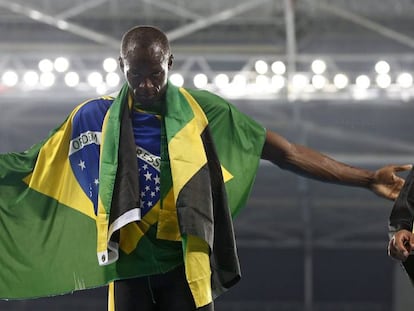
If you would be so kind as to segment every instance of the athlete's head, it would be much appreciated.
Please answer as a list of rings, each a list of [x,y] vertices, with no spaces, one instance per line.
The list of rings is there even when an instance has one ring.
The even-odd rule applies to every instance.
[[[120,67],[125,76],[130,89],[133,93],[136,101],[145,106],[149,106],[163,96],[166,90],[168,74],[173,62],[173,57],[171,53],[169,42],[165,34],[157,28],[149,26],[136,26],[128,31],[123,35],[119,60]]]

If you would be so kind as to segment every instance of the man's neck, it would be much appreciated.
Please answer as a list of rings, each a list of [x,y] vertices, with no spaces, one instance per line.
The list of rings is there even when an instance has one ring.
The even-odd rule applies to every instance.
[[[134,103],[134,106],[139,109],[148,112],[152,113],[161,114],[163,110],[163,106],[165,103],[165,99],[163,98],[164,99],[153,102],[152,103],[144,104],[137,102]]]

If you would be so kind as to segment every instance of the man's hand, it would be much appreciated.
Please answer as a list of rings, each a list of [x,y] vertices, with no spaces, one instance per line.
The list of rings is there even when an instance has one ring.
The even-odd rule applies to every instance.
[[[395,173],[405,171],[412,169],[412,165],[399,165],[401,166],[393,165],[389,165],[379,169],[375,172],[374,179],[370,187],[376,194],[380,196],[391,200],[395,200],[398,196],[404,184],[404,179],[400,177]]]
[[[414,234],[407,230],[403,229],[394,234],[389,243],[388,248],[388,255],[396,259],[401,261],[405,261],[408,257],[411,251],[414,250]]]

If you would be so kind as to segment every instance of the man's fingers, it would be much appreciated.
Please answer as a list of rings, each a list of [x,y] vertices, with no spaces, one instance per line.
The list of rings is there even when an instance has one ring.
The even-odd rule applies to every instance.
[[[394,166],[394,170],[397,172],[406,171],[412,169],[413,165],[411,164],[405,164],[407,165]]]
[[[401,261],[405,261],[405,257],[401,254],[399,254],[399,253],[394,250],[396,249],[390,248],[388,250],[388,255],[394,259]]]
[[[395,244],[391,241],[389,244],[388,251],[388,255],[395,259],[402,261],[405,261],[407,258],[409,254],[409,252],[405,249],[398,249]]]
[[[406,234],[395,237],[396,236],[394,236],[389,243],[389,252],[392,257],[403,261],[407,259],[412,248],[411,249],[410,241],[412,237],[411,235],[404,235]]]

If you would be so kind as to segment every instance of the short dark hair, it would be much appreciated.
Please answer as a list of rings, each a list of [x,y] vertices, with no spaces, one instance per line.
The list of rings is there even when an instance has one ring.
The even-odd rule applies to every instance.
[[[158,28],[153,26],[135,26],[129,30],[124,34],[122,38],[121,45],[120,54],[122,58],[126,56],[128,50],[137,46],[147,48],[152,46],[157,45],[162,48],[165,53],[165,57],[169,57],[171,53],[169,41],[165,33]]]

